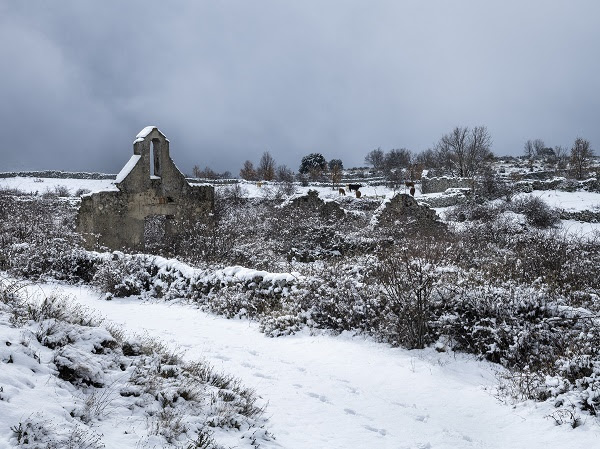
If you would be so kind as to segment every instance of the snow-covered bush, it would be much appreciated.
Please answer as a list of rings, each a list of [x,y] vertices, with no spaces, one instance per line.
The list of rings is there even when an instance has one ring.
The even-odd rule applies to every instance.
[[[446,211],[445,216],[447,220],[462,222],[467,221],[475,221],[490,222],[497,219],[503,212],[507,210],[507,203],[466,202],[461,204],[457,205]]]
[[[95,255],[79,247],[74,246],[73,242],[60,238],[56,238],[46,242],[42,245],[30,244],[25,243],[13,245],[7,249],[8,265],[15,274],[27,278],[37,280],[45,277],[49,277],[70,282],[91,282],[95,274],[100,261]]]
[[[538,200],[467,203],[453,208],[445,218],[459,222],[430,236],[425,229],[399,222],[375,231],[368,224],[377,202],[341,198],[335,201],[345,210],[344,218],[334,218],[315,210],[295,208],[274,198],[246,199],[240,191],[217,198],[215,214],[206,221],[190,223],[182,237],[155,247],[159,256],[88,252],[79,247],[73,229],[75,209],[57,198],[17,197],[0,193],[0,267],[21,278],[37,279],[45,277],[92,284],[109,295],[151,297],[165,300],[186,299],[208,311],[230,317],[246,317],[259,321],[262,332],[273,337],[295,333],[306,327],[315,332],[360,332],[393,345],[419,349],[442,339],[449,347],[498,363],[512,370],[503,382],[505,394],[518,399],[553,400],[561,404],[553,418],[567,422],[570,404],[576,406],[574,413],[596,414],[600,401],[600,340],[597,316],[600,311],[600,243],[592,238],[577,239],[550,228],[555,213]],[[18,289],[0,291],[0,304],[10,304],[9,322],[18,327],[32,326],[33,344],[42,350],[64,382],[70,382],[78,389],[107,390],[106,373],[125,360],[125,374],[136,374],[117,389],[120,396],[154,407],[148,421],[154,434],[171,440],[193,428],[200,444],[211,439],[206,426],[238,427],[244,422],[242,416],[257,416],[250,396],[235,389],[226,377],[214,375],[210,369],[196,366],[192,370],[211,387],[220,388],[222,392],[191,382],[177,357],[140,340],[129,340],[113,328],[109,335],[84,329],[98,324],[52,301],[32,307],[18,299]],[[185,418],[190,409],[180,404],[208,398],[215,407],[210,416],[191,425]],[[91,422],[101,414],[103,396],[98,394],[73,412],[82,423]],[[85,357],[102,357],[103,363],[83,364]]]
[[[436,340],[437,336],[432,327],[435,310],[440,308],[441,304],[447,296],[452,294],[451,286],[455,281],[456,271],[448,268],[455,250],[452,242],[425,237],[421,239],[399,242],[381,252],[374,275],[381,286],[383,299],[379,307],[382,318],[379,332],[390,342],[410,348],[422,348]]]
[[[523,213],[527,219],[528,223],[538,228],[548,228],[556,225],[560,220],[558,211],[552,208],[540,198],[535,196],[528,196],[515,202],[514,207],[515,212]]]
[[[0,389],[0,414],[6,427],[0,430],[11,434],[11,441],[15,446],[25,448],[78,448],[97,449],[105,447],[102,427],[122,435],[135,428],[137,447],[158,446],[219,448],[217,433],[239,432],[240,441],[252,434],[257,447],[272,436],[265,430],[264,405],[259,403],[254,390],[246,388],[235,377],[217,372],[204,362],[184,362],[178,352],[146,337],[127,336],[113,326],[104,328],[101,322],[75,306],[66,298],[59,297],[36,301],[23,296],[26,291],[12,282],[1,282],[0,290],[0,334],[4,343],[0,349],[0,381],[7,390]],[[7,406],[24,389],[28,390],[38,388],[39,403],[27,405],[16,411]],[[15,419],[12,425],[6,421],[11,416]]]
[[[140,294],[151,289],[151,276],[158,272],[158,268],[152,264],[150,259],[142,256],[138,257],[127,257],[122,253],[114,252],[111,258],[100,264],[90,283],[103,291],[111,294],[117,297],[125,297]]]

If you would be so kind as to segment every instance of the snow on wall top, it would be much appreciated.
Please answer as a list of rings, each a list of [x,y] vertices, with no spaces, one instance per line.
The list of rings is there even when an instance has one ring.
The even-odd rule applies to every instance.
[[[152,125],[153,126],[147,126],[140,131],[136,136],[136,138],[133,143],[137,143],[142,141],[155,129],[164,136],[164,134],[157,127]],[[165,140],[169,141],[167,140],[165,136]]]
[[[147,126],[141,130],[136,136],[137,139],[143,139],[149,135],[154,129],[158,129],[157,128],[156,126]]]
[[[270,272],[251,269],[240,266],[234,266],[214,271],[207,271],[192,267],[175,259],[168,259],[158,256],[152,257],[152,263],[161,270],[169,272],[178,272],[182,275],[190,279],[200,280],[204,281],[217,280],[225,282],[238,282],[251,281],[259,277],[263,281],[273,283],[284,281],[289,282],[293,282],[302,277],[298,272],[287,273]]]
[[[119,183],[123,181],[125,178],[131,171],[137,163],[141,157],[141,155],[132,155],[128,162],[127,163],[121,170],[118,174],[115,180],[115,183]]]

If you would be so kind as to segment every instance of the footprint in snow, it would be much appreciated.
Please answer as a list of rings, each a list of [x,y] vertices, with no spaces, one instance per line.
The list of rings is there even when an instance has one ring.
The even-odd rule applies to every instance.
[[[420,421],[426,423],[429,418],[429,415],[417,415],[415,418],[415,420]]]
[[[257,372],[253,373],[255,377],[256,377],[268,379],[273,379],[272,377],[267,375],[260,372]]]
[[[346,379],[334,377],[332,377],[332,379],[343,383],[350,383],[350,381]]]
[[[302,388],[304,387],[300,384],[293,384],[294,387],[298,388]]]
[[[348,386],[346,387],[349,392],[356,395],[360,394],[360,391],[354,387]]]
[[[254,356],[258,356],[260,354],[257,351],[253,350],[249,350],[248,353]]]
[[[231,359],[229,357],[218,354],[214,356],[216,357],[214,358],[219,359],[225,361],[230,361]]]
[[[326,403],[330,403],[327,397],[323,395],[320,395],[316,393],[315,393],[310,392],[306,394],[309,396],[318,399],[322,402]]]
[[[373,432],[378,433],[383,436],[385,436],[387,433],[388,432],[384,429],[379,429],[368,425],[364,425],[363,427],[368,430]]]
[[[392,404],[395,405],[405,408],[411,407],[407,404],[398,402],[394,401],[393,400]]]
[[[355,411],[351,409],[345,408],[344,411],[346,414],[355,415],[356,415],[356,411]]]

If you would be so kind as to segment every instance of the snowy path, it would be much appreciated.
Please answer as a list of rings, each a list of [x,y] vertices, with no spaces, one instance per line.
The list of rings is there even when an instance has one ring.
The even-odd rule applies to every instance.
[[[311,448],[566,448],[598,447],[600,443],[600,427],[592,421],[577,429],[555,426],[543,416],[551,411],[546,404],[523,406],[516,409],[498,402],[485,388],[496,383],[491,365],[466,358],[428,351],[407,351],[356,338],[299,335],[274,339],[268,338],[259,332],[255,323],[212,316],[186,305],[142,302],[129,299],[101,300],[88,288],[60,286],[60,290],[73,295],[76,300],[132,331],[158,337],[170,345],[183,349],[190,359],[204,358],[215,366],[240,377],[247,386],[254,387],[267,403],[271,429],[277,439],[268,446],[294,449]],[[42,288],[49,294],[55,287],[47,285]]]

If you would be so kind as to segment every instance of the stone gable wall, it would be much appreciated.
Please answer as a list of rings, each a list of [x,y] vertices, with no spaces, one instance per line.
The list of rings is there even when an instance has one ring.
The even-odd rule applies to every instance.
[[[77,231],[81,233],[88,248],[106,247],[115,250],[127,249],[136,250],[145,250],[145,234],[147,219],[163,216],[161,234],[162,238],[169,239],[181,233],[190,222],[194,222],[211,213],[214,207],[214,188],[210,186],[191,186],[170,158],[168,140],[155,128],[144,139],[138,138],[134,144],[134,154],[142,156],[121,181],[116,184],[118,191],[105,191],[83,196],[77,219]],[[155,174],[151,176],[151,143],[153,146]]]

